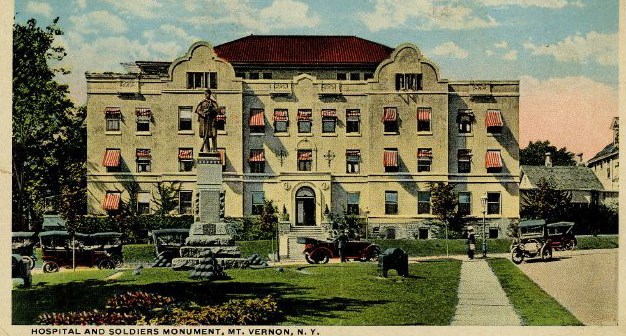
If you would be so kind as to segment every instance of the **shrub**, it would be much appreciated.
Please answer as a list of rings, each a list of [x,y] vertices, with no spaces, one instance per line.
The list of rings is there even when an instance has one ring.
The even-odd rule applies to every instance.
[[[174,303],[174,299],[170,297],[164,297],[160,295],[138,291],[139,292],[130,292],[123,294],[116,295],[107,301],[106,306],[106,310],[114,312],[144,312],[152,309],[165,307]]]
[[[72,312],[60,313],[50,313],[42,314],[36,318],[36,323],[42,325],[133,325],[139,320],[139,316],[134,313],[125,313],[102,311],[93,310],[95,311]]]

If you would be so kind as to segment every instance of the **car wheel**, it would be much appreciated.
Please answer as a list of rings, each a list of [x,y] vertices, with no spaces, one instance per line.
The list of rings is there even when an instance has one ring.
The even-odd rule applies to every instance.
[[[115,268],[115,264],[113,260],[109,259],[103,259],[97,265],[99,269],[113,269]]]
[[[329,262],[330,256],[328,252],[322,251],[317,251],[313,253],[312,253],[310,257],[314,264],[325,264]]]
[[[315,264],[314,259],[313,261],[307,252],[304,256],[305,256],[305,261],[306,259],[307,263],[311,264]]]
[[[32,257],[28,256],[23,256],[22,259],[28,262],[29,268],[30,270],[34,269],[35,265],[35,261]]]
[[[46,273],[50,273],[57,272],[59,271],[59,267],[57,263],[53,261],[48,261],[43,264],[43,272]]]
[[[518,264],[518,265],[522,263],[524,259],[524,255],[520,248],[518,247],[514,247],[511,252],[511,258],[513,262],[513,263]]]
[[[121,267],[124,263],[124,262],[121,256],[116,255],[112,257],[112,260],[116,268],[117,268]]]
[[[574,240],[568,240],[564,245],[564,249],[567,250],[573,250],[575,248],[576,244]]]
[[[376,247],[369,250],[365,259],[365,261],[378,261],[380,254],[381,253],[380,248]]]
[[[552,257],[552,248],[548,245],[547,244],[543,246],[541,250],[541,259],[545,261],[550,260]]]

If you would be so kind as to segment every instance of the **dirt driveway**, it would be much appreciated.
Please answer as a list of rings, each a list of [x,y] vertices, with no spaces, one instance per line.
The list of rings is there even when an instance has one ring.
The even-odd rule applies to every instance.
[[[559,251],[554,252],[555,260],[548,262],[531,260],[518,266],[535,282],[579,319],[584,325],[617,325],[618,287],[618,249],[606,249],[604,250],[592,250],[563,252]]]

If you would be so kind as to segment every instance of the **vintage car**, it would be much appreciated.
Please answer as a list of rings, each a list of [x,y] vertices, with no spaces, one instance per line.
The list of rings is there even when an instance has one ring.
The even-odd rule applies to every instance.
[[[152,239],[155,246],[155,250],[157,258],[163,258],[171,261],[171,259],[180,257],[180,249],[185,243],[186,239],[189,235],[189,229],[163,229],[152,231]]]
[[[326,263],[332,258],[339,258],[339,253],[337,247],[337,243],[333,240],[324,241],[312,238],[304,237],[298,237],[297,242],[305,245],[304,254],[306,261],[311,264],[321,264]],[[364,261],[377,260],[381,250],[379,246],[366,241],[361,241],[351,240],[347,242],[346,254],[346,258],[355,260]]]
[[[35,232],[12,232],[12,254],[18,254],[29,263],[29,268],[32,269],[35,267],[35,263],[37,259],[34,252],[34,248],[38,240],[37,236]]]
[[[572,231],[575,224],[574,222],[557,222],[553,223],[547,224],[547,234],[550,239],[550,244],[554,250],[573,250],[577,245],[577,240],[574,235]]]
[[[553,239],[548,234],[548,227],[545,220],[530,220],[528,221],[522,221],[518,226],[517,235],[510,248],[512,261],[516,264],[522,263],[525,258],[534,258],[539,257],[544,261],[552,259],[553,249]]]
[[[112,255],[103,248],[99,239],[92,239],[93,235],[77,233],[72,235],[66,231],[47,231],[39,234],[42,253],[43,269],[45,273],[57,272],[62,267],[83,266],[92,267],[96,266],[101,269],[114,269],[116,266]]]
[[[120,267],[124,264],[123,255],[123,244],[122,240],[123,234],[119,232],[98,232],[100,233],[89,234],[89,245],[93,246],[98,249],[106,252],[110,254],[113,261],[116,267]]]

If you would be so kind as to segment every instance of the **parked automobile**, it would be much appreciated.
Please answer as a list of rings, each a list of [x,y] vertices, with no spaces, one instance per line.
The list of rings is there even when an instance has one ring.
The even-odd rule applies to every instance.
[[[163,229],[152,231],[152,237],[155,248],[157,258],[161,259],[165,259],[170,261],[174,258],[180,257],[180,249],[185,243],[186,239],[189,235],[189,229]]]
[[[332,258],[339,258],[339,253],[337,248],[337,244],[334,240],[324,241],[312,238],[304,237],[298,237],[297,242],[305,245],[304,251],[303,251],[306,261],[311,264],[321,264],[326,263]],[[346,258],[355,260],[364,261],[377,260],[381,252],[380,246],[367,241],[360,241],[352,240],[347,242],[347,246],[345,252]]]
[[[123,255],[123,242],[122,240],[123,234],[119,232],[98,232],[100,233],[89,234],[89,243],[93,246],[98,249],[106,252],[110,254],[113,261],[116,267],[120,267],[124,264]]]
[[[558,222],[554,223],[547,224],[547,234],[550,239],[550,243],[553,249],[558,250],[573,250],[577,245],[577,240],[573,233],[574,222]]]
[[[525,258],[534,258],[539,257],[544,261],[552,258],[553,249],[552,244],[552,239],[548,235],[547,225],[544,220],[533,220],[529,221],[522,221],[518,226],[517,235],[510,248],[512,261],[516,264],[522,263]]]
[[[29,263],[29,268],[32,269],[35,267],[35,263],[37,259],[34,252],[34,248],[38,241],[37,236],[35,232],[12,232],[12,254],[18,254]]]
[[[59,271],[60,267],[73,267],[71,265],[92,267],[96,266],[101,269],[111,269],[115,268],[115,263],[111,254],[101,247],[99,243],[94,245],[94,239],[88,234],[77,233],[73,236],[66,231],[47,231],[39,234],[40,242],[42,251],[43,269],[45,273],[55,272]]]

